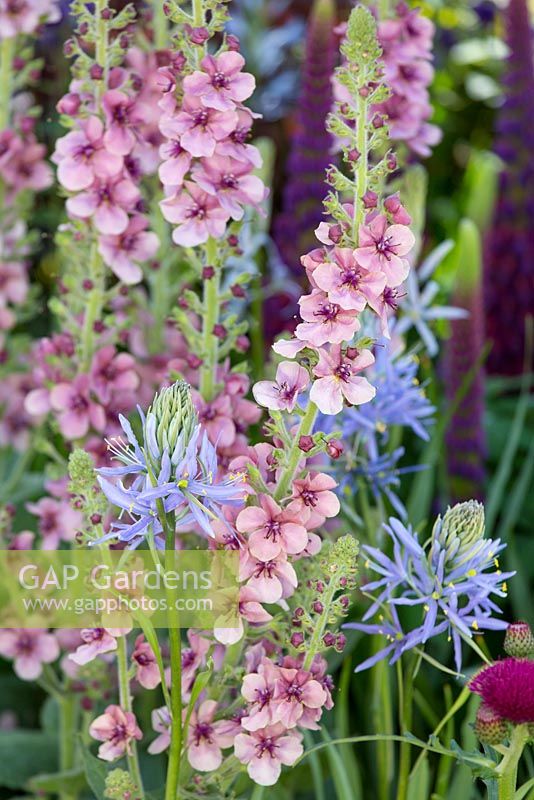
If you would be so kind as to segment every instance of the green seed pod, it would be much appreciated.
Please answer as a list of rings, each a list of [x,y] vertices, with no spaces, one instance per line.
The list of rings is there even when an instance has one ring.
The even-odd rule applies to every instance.
[[[528,623],[524,622],[518,622],[509,625],[506,631],[504,642],[504,651],[511,657],[519,659],[532,658],[534,655],[534,636]]]

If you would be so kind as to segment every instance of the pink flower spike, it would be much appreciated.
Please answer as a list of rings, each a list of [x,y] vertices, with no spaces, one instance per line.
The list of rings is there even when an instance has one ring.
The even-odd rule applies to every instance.
[[[330,302],[327,294],[319,290],[315,290],[309,295],[302,296],[299,301],[301,315],[304,322],[299,324],[296,329],[296,337],[316,347],[329,343],[336,344],[345,340],[350,341],[360,326],[359,321],[355,312],[342,309],[338,304]]]
[[[23,680],[32,681],[37,679],[42,673],[42,665],[52,663],[59,657],[60,649],[56,638],[50,633],[44,630],[36,629],[2,629],[0,633],[0,655],[13,660],[15,673]]]
[[[321,412],[328,415],[334,415],[340,413],[345,399],[352,405],[359,405],[370,401],[376,395],[376,389],[370,384],[366,378],[358,377],[359,372],[374,363],[374,357],[369,350],[363,350],[353,359],[343,356],[341,345],[331,347],[330,354],[324,350],[320,350],[318,363],[314,369],[314,374],[320,379],[314,382],[310,394],[310,398],[318,407]]]
[[[287,728],[295,727],[307,709],[320,709],[326,701],[327,697],[323,688],[319,682],[313,678],[312,674],[304,670],[281,668],[277,678],[275,696],[276,703],[273,714],[274,722],[280,722]]]
[[[236,526],[239,532],[249,534],[248,546],[253,557],[266,563],[284,553],[297,554],[304,550],[308,542],[307,530],[304,524],[309,516],[309,510],[300,509],[300,514],[292,504],[283,510],[269,495],[259,495],[260,507],[250,506],[242,510],[237,517]]]
[[[254,398],[258,404],[273,410],[286,410],[292,413],[297,402],[298,394],[306,389],[309,383],[309,375],[306,369],[294,362],[284,361],[279,364],[276,374],[276,381],[261,381],[255,384],[252,390]]]
[[[288,732],[282,724],[279,723],[248,734],[240,734],[236,736],[234,744],[235,755],[238,760],[247,765],[247,771],[251,779],[261,786],[272,786],[279,780],[282,765],[292,766],[303,753],[303,747],[301,741],[301,734],[295,731]]]
[[[171,197],[161,201],[160,206],[164,217],[170,222],[179,226],[173,231],[173,239],[176,244],[190,247],[205,243],[210,236],[217,239],[224,236],[229,215],[227,211],[221,207],[216,197],[205,192],[194,183],[187,181],[183,189]]]
[[[354,257],[353,251],[349,248],[335,248],[330,255],[331,261],[320,265],[313,271],[313,277],[317,286],[327,293],[330,301],[337,304],[343,309],[359,312],[363,311],[367,303],[376,299],[384,289],[386,282],[386,276],[380,271],[370,271],[360,266]]]
[[[90,725],[89,732],[92,737],[104,743],[99,747],[98,756],[103,760],[112,762],[128,753],[131,753],[131,743],[132,739],[141,740],[142,732],[138,726],[134,714],[130,712],[125,712],[119,705],[108,705],[104,713],[96,718]]]
[[[338,485],[332,477],[324,473],[308,474],[302,479],[293,480],[292,505],[297,513],[304,511],[311,512],[311,516],[306,527],[317,527],[323,523],[325,519],[337,516],[340,510],[340,502],[333,490]]]
[[[255,80],[252,74],[241,72],[245,62],[244,58],[238,53],[231,51],[227,51],[216,57],[208,55],[202,59],[201,64],[202,71],[196,71],[184,79],[183,84],[185,93],[201,98],[203,105],[212,108],[222,111],[233,110],[236,103],[240,103],[250,97],[255,87]]]
[[[129,219],[127,227],[121,234],[100,236],[98,246],[99,252],[106,263],[120,280],[127,285],[133,285],[142,281],[143,275],[139,262],[143,263],[156,256],[159,246],[159,240],[156,234],[147,230],[149,223],[148,219],[140,214]]]
[[[386,277],[386,284],[392,288],[399,286],[405,279],[409,270],[409,263],[402,257],[407,255],[415,244],[415,237],[409,228],[404,225],[389,225],[386,215],[381,214],[374,217],[367,223],[360,226],[359,237],[360,246],[354,251],[354,255],[359,264],[370,270],[381,270]]]

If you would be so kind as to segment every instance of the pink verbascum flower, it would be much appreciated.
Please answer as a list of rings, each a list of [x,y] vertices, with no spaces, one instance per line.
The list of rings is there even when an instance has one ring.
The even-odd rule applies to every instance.
[[[100,118],[91,115],[87,120],[81,122],[79,130],[72,131],[63,137],[57,140],[55,152],[51,159],[58,165],[58,180],[68,191],[78,191],[90,187],[96,178],[105,179],[116,175],[121,171],[123,164],[123,158],[110,152],[105,148],[103,136],[104,128]]]
[[[157,253],[159,246],[159,237],[154,233],[147,230],[149,223],[148,219],[142,215],[135,215],[128,222],[126,229],[118,235],[100,236],[98,249],[105,262],[119,279],[127,285],[133,285],[139,283],[143,278],[143,272],[139,264],[153,258]]]
[[[42,550],[54,550],[58,548],[61,541],[73,541],[77,533],[83,526],[83,516],[80,511],[75,510],[68,500],[61,500],[50,497],[44,497],[34,503],[26,504],[26,509],[39,518],[39,532],[43,535]]]
[[[119,705],[108,705],[104,713],[96,718],[91,724],[89,730],[90,735],[97,740],[103,742],[98,751],[99,758],[111,762],[131,752],[131,743],[134,739],[139,740],[143,737],[133,712],[125,712]]]
[[[247,702],[247,713],[241,720],[242,727],[249,731],[255,731],[273,724],[274,718],[276,681],[279,675],[279,669],[269,658],[263,658],[256,672],[244,676],[241,690],[241,694]]]
[[[389,225],[386,215],[378,214],[360,227],[359,234],[359,247],[354,251],[354,255],[359,264],[370,270],[381,270],[386,277],[387,286],[394,288],[398,286],[406,279],[409,269],[409,263],[403,256],[408,255],[415,243],[415,237],[409,228],[404,225]]]
[[[26,34],[32,34],[37,28],[40,22],[45,21],[49,23],[57,22],[62,17],[58,5],[58,0],[1,0],[0,5],[0,22],[1,38],[5,39],[14,37],[21,33]]]
[[[359,405],[370,401],[376,395],[376,390],[367,379],[357,374],[374,363],[374,357],[370,350],[363,350],[356,353],[352,358],[343,353],[341,345],[331,347],[330,352],[319,350],[319,360],[313,371],[318,379],[314,383],[310,392],[310,398],[323,414],[334,415],[340,413],[345,399],[352,405]]]
[[[222,749],[232,746],[234,737],[227,721],[214,721],[217,708],[217,702],[213,700],[206,700],[200,704],[197,710],[192,712],[189,723],[187,742],[187,755],[190,765],[198,771],[207,772],[215,770],[222,764]]]
[[[340,305],[331,302],[327,294],[319,290],[315,290],[309,295],[302,296],[299,300],[300,311],[303,322],[298,325],[295,332],[298,339],[307,342],[316,347],[329,343],[336,344],[346,340],[351,340],[354,334],[360,327],[360,323],[355,312],[342,309]]]
[[[252,74],[240,72],[245,64],[244,58],[238,53],[234,51],[227,51],[216,57],[208,55],[203,58],[200,65],[203,71],[198,70],[184,79],[183,84],[185,93],[200,98],[204,106],[222,111],[233,110],[236,103],[240,103],[250,97],[255,87],[255,80]]]
[[[83,642],[74,653],[69,654],[68,658],[77,664],[81,666],[91,662],[99,655],[117,650],[117,640],[106,628],[96,628],[94,629],[83,629],[80,634]]]
[[[220,238],[224,235],[229,214],[218,202],[217,198],[207,193],[194,183],[190,181],[185,181],[185,188],[159,203],[165,220],[179,226],[173,232],[173,241],[177,244],[190,247],[205,243],[209,237]]]
[[[261,167],[263,162],[259,149],[255,146],[247,143],[251,131],[253,119],[256,115],[247,108],[239,108],[237,111],[237,124],[228,137],[217,143],[217,154],[224,156],[228,156],[236,160],[247,162],[257,168]]]
[[[171,726],[171,719],[169,710],[166,706],[152,710],[151,717],[152,727],[160,735],[148,746],[148,752],[153,755],[159,754],[165,750],[170,746]]]
[[[119,235],[127,229],[129,220],[128,212],[133,212],[140,198],[139,190],[131,180],[120,175],[106,179],[98,179],[87,189],[67,199],[66,205],[68,213],[76,218],[87,219],[93,217],[96,229],[101,233],[107,235]]]
[[[306,510],[311,516],[307,522],[307,527],[319,527],[325,519],[337,516],[340,510],[340,501],[332,490],[339,484],[330,476],[323,473],[312,474],[308,472],[303,479],[295,479],[293,483],[292,496],[293,500],[292,505],[297,515]]]
[[[135,359],[128,353],[118,353],[113,345],[108,345],[95,352],[90,370],[91,387],[103,405],[109,404],[114,393],[132,392],[138,388],[140,379],[135,369]]]
[[[234,220],[238,221],[242,219],[244,214],[243,206],[250,205],[257,208],[267,195],[267,190],[260,178],[250,174],[250,164],[216,154],[213,158],[204,160],[193,168],[192,175],[197,184],[209,194],[214,195],[222,206]]]
[[[143,118],[135,102],[123,92],[112,88],[103,94],[102,103],[107,125],[107,129],[104,135],[104,143],[110,153],[121,156],[126,156],[131,152],[137,141],[136,131],[142,122]]]
[[[57,641],[53,635],[45,630],[35,629],[2,629],[0,633],[0,655],[13,660],[14,671],[22,680],[35,681],[42,673],[43,664],[53,663],[60,656],[60,649]]]
[[[92,400],[90,393],[91,384],[90,377],[84,373],[75,377],[72,383],[61,383],[53,387],[50,393],[50,402],[53,410],[58,413],[58,420],[61,432],[68,439],[77,439],[86,435],[91,427],[100,433],[104,430],[106,423],[105,411],[102,406]]]
[[[281,551],[275,558],[267,559],[260,559],[249,553],[243,553],[240,565],[240,580],[248,580],[247,585],[255,591],[260,602],[273,603],[292,595],[298,584],[298,580],[294,568],[288,561],[285,552]]]
[[[195,407],[198,413],[199,419],[207,433],[210,440],[213,444],[217,444],[221,447],[227,447],[233,444],[236,437],[236,426],[234,421],[231,398],[226,394],[222,393],[218,395],[210,402],[205,402],[200,393],[195,392],[194,397],[194,401]]]
[[[236,758],[247,766],[247,771],[251,779],[260,785],[267,786],[274,785],[279,779],[282,765],[292,766],[303,753],[303,747],[301,741],[301,735],[295,731],[288,732],[282,724],[279,723],[248,734],[240,734],[235,737],[234,750]]]
[[[136,668],[135,676],[140,685],[147,689],[154,689],[161,683],[161,677],[157,661],[154,653],[151,647],[145,640],[142,634],[136,638],[134,650],[132,653],[132,660]]]
[[[160,146],[159,155],[163,160],[159,167],[158,173],[161,181],[164,186],[179,187],[183,184],[185,176],[189,170],[191,164],[192,158],[191,154],[185,150],[178,139],[171,138]]]
[[[326,693],[321,685],[310,672],[302,669],[280,668],[276,679],[275,702],[273,713],[274,722],[280,722],[287,728],[292,728],[298,724],[303,726],[303,715],[311,710],[315,712],[323,706],[327,698]],[[308,723],[304,727],[316,728],[316,714],[314,713],[304,721]]]
[[[238,120],[237,114],[234,110],[226,111],[219,111],[214,108],[208,108],[196,97],[186,95],[179,113],[170,119],[161,126],[162,133],[170,138],[178,138],[182,147],[195,157],[212,157],[218,142],[227,138],[236,127]]]
[[[308,533],[304,524],[309,516],[309,511],[300,509],[300,513],[291,503],[283,510],[269,495],[259,495],[260,506],[250,506],[242,510],[237,517],[236,526],[239,532],[249,534],[248,541],[249,550],[253,557],[265,562],[276,558],[282,553],[297,554],[304,550],[308,542]]]
[[[363,311],[368,302],[374,303],[383,290],[386,284],[386,277],[379,269],[369,270],[360,265],[354,257],[354,251],[349,248],[334,248],[327,263],[320,264],[313,272],[313,278],[318,287],[327,293],[330,301],[339,305],[342,309],[351,310],[359,312]]]
[[[306,389],[309,383],[309,374],[305,368],[293,362],[284,361],[278,365],[275,382],[269,380],[257,382],[253,387],[252,392],[257,403],[272,410],[286,410],[292,413],[297,402],[298,394]]]

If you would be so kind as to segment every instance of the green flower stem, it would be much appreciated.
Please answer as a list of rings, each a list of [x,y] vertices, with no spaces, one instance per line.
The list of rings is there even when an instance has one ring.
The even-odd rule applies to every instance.
[[[358,244],[359,230],[360,224],[363,222],[364,208],[362,199],[365,194],[367,189],[368,173],[368,132],[367,127],[369,123],[368,118],[368,99],[358,95],[357,100],[356,139],[356,147],[360,155],[355,167],[355,181],[354,210],[352,236],[354,244]]]
[[[108,0],[97,0],[95,7],[96,28],[97,38],[95,52],[96,63],[103,68],[104,72],[101,80],[95,82],[96,86],[96,96],[98,103],[107,87],[109,67],[108,64],[108,27],[107,20],[103,17],[102,12],[108,8]]]
[[[128,669],[127,641],[125,636],[119,636],[117,640],[117,658],[119,689],[119,699],[121,708],[126,712],[133,713],[132,708],[132,701],[129,682]],[[143,784],[139,764],[136,740],[130,741],[130,753],[127,753],[127,758],[128,768],[132,779],[138,787],[141,800],[143,800],[144,796]]]
[[[417,657],[412,654],[407,658],[408,668],[404,678],[401,658],[397,663],[398,688],[399,696],[399,722],[401,730],[401,734],[410,731],[412,725],[413,709],[414,678],[418,661]],[[396,800],[406,800],[408,788],[410,769],[411,746],[409,741],[401,742],[400,751]]]
[[[218,361],[218,339],[213,333],[213,328],[218,322],[220,310],[220,269],[216,263],[217,253],[216,241],[210,237],[206,246],[206,265],[212,266],[215,272],[212,278],[204,280],[203,312],[203,331],[202,335],[203,345],[203,363],[200,370],[200,392],[205,401],[209,402],[214,397],[216,382],[216,372]]]
[[[13,79],[13,59],[15,54],[17,41],[16,37],[10,37],[2,40],[0,47],[0,130],[4,130],[10,125],[11,103],[11,98]]]
[[[204,22],[204,13],[203,4],[202,0],[193,0],[193,24],[195,27],[199,27],[203,26]]]
[[[170,710],[171,718],[171,736],[165,793],[165,800],[176,800],[179,791],[182,750],[182,667],[181,632],[178,626],[177,611],[174,607],[174,600],[172,590],[167,589],[169,624],[170,663],[171,671],[171,706]],[[161,507],[160,512],[160,518],[166,533],[165,566],[166,571],[172,571],[175,567],[174,561],[176,552],[174,527],[170,524],[166,514]],[[162,501],[157,504],[162,506]]]
[[[338,589],[337,581],[332,577],[325,592],[321,597],[321,601],[324,607],[323,611],[315,623],[314,629],[303,665],[303,670],[309,670],[313,662],[315,656],[323,647],[322,641],[325,630],[332,612],[331,608],[335,593]]]
[[[167,18],[164,12],[164,4],[163,0],[156,0],[152,3],[153,15],[154,45],[157,50],[164,50],[168,45],[168,23]]]
[[[513,731],[508,750],[502,761],[497,768],[498,800],[514,800],[516,791],[518,767],[524,749],[529,737],[528,729],[527,725],[516,725]]]
[[[310,400],[305,414],[302,419],[298,430],[295,436],[293,444],[288,454],[287,465],[279,480],[278,485],[274,494],[274,499],[278,501],[285,497],[289,490],[292,481],[294,477],[300,461],[304,455],[299,447],[299,443],[301,436],[311,435],[318,411],[318,407]]]
[[[391,671],[387,662],[381,661],[375,665],[372,671],[372,713],[374,730],[381,731],[386,734],[391,734],[393,730],[393,717],[390,679]],[[379,800],[387,800],[390,796],[390,789],[394,774],[394,744],[389,741],[379,741],[376,747],[377,771],[377,794]],[[373,649],[376,653],[382,646],[381,637],[373,637]]]
[[[72,769],[75,765],[76,740],[78,717],[78,708],[77,699],[75,695],[70,689],[58,700],[59,706],[59,727],[60,731],[59,752],[60,772],[66,772]],[[60,800],[77,800],[78,792],[65,790],[59,794]]]
[[[103,261],[98,251],[98,246],[95,241],[92,245],[89,268],[89,273],[93,286],[88,297],[82,332],[81,353],[81,372],[89,368],[94,351],[94,324],[98,319],[102,310],[104,298],[104,283],[105,277]]]

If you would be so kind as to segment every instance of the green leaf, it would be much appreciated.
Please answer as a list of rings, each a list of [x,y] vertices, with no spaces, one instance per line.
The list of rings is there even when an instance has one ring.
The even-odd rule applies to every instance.
[[[423,760],[417,770],[411,776],[408,783],[407,800],[425,800],[429,797],[430,781],[430,769],[427,760]]]
[[[80,768],[67,771],[49,774],[45,774],[37,775],[29,780],[28,787],[32,792],[39,793],[60,793],[64,791],[73,793],[77,793],[83,789],[87,784],[84,770]]]
[[[326,752],[338,800],[358,800],[358,795],[354,795],[353,787],[337,746],[336,744],[327,745]],[[325,728],[321,733],[324,742],[328,743],[332,740]]]
[[[108,769],[106,763],[93,756],[91,752],[86,747],[82,747],[82,754],[86,779],[97,800],[101,800],[104,797],[105,785]]]
[[[57,753],[58,747],[57,738],[49,736],[39,731],[20,730],[0,731],[0,785],[12,789],[22,788],[26,785],[29,779],[37,773],[44,772],[57,768]]]

